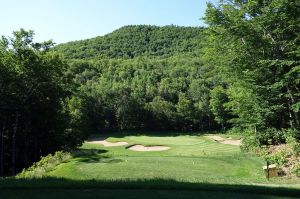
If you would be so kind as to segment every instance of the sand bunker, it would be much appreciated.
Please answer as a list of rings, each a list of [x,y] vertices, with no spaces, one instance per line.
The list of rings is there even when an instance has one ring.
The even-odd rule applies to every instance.
[[[96,144],[100,144],[106,147],[122,146],[129,144],[126,142],[109,142],[105,140],[95,140],[93,141],[88,141],[88,143]]]
[[[225,139],[219,136],[213,135],[209,135],[211,136],[205,136],[212,139],[216,141],[224,141]]]
[[[134,145],[128,148],[129,150],[138,151],[160,151],[169,150],[170,148],[171,147],[161,146],[148,146],[138,145]]]
[[[205,136],[212,139],[223,144],[234,145],[238,146],[241,145],[241,140],[235,140],[231,138],[223,138],[219,136],[213,135],[209,135],[211,136]]]
[[[241,140],[225,140],[223,141],[222,141],[219,143],[232,145],[240,146],[241,144]]]

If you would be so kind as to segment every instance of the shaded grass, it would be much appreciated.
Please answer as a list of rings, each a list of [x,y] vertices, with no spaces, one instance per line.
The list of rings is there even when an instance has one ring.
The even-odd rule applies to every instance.
[[[103,189],[103,190],[96,189],[76,190],[68,189],[70,190],[45,190],[41,189],[37,191],[35,190],[17,190],[19,191],[5,190],[0,193],[0,198],[11,199],[39,199],[43,196],[42,198],[47,199],[69,198],[76,199],[97,199],[101,198],[110,199],[151,199],[155,198],[164,199],[191,199],[200,198],[221,199],[219,198],[226,199],[238,198],[247,199],[287,199],[291,197],[271,196],[260,195],[254,194],[247,194],[241,193],[241,194],[221,192],[216,192],[212,193],[208,191],[197,191],[159,190],[107,190]]]
[[[79,194],[82,198],[86,198],[85,194],[88,189],[100,195],[103,191],[113,198],[123,198],[123,195],[118,195],[118,192],[125,194],[129,199],[129,195],[134,189],[134,193],[141,196],[150,198],[148,194],[159,194],[160,192],[165,192],[164,198],[185,198],[177,195],[178,191],[182,192],[183,191],[192,198],[199,194],[206,196],[210,196],[209,198],[215,197],[228,198],[232,197],[237,198],[251,197],[258,198],[271,198],[274,196],[294,197],[296,198],[300,196],[300,189],[277,187],[270,187],[251,185],[235,185],[221,184],[199,183],[180,182],[173,180],[158,179],[148,180],[138,180],[134,181],[128,180],[108,181],[98,180],[76,180],[53,178],[45,178],[41,179],[6,179],[0,180],[0,196],[9,196],[13,194],[30,192],[35,197],[42,192],[49,192],[54,190],[58,190],[62,193],[68,193]],[[43,199],[48,197],[44,195]],[[0,197],[4,199],[9,197]],[[26,198],[24,194],[22,198]],[[55,192],[56,197],[58,192]]]

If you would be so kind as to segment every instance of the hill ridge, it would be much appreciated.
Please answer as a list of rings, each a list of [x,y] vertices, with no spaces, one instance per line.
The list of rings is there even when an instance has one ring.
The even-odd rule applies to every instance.
[[[103,36],[99,36],[83,40],[75,41],[57,45],[54,49],[59,52],[65,55],[66,58],[71,59],[85,59],[98,57],[117,58],[132,58],[140,56],[169,57],[177,54],[194,52],[199,50],[201,47],[201,42],[198,42],[204,37],[203,33],[204,27],[187,27],[171,25],[165,26],[143,25],[127,25]]]

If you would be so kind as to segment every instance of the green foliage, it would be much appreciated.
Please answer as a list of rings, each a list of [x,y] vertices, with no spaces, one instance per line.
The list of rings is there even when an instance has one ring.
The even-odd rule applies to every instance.
[[[278,0],[270,1],[235,1],[220,1],[215,5],[209,3],[206,12],[205,20],[209,26],[208,30],[209,42],[204,50],[205,61],[210,65],[213,65],[221,80],[219,80],[227,85],[227,96],[229,100],[225,105],[234,117],[230,121],[236,125],[248,128],[248,127],[259,130],[274,127],[278,129],[285,128],[299,128],[299,110],[298,112],[299,92],[299,34],[296,34],[300,31],[299,20],[299,3],[296,1]]]
[[[92,39],[69,43],[56,46],[54,50],[63,54],[71,64],[67,74],[78,85],[80,90],[78,95],[87,106],[87,116],[90,122],[89,126],[91,130],[112,129],[173,129],[180,130],[215,129],[219,127],[213,119],[213,115],[209,108],[210,91],[212,83],[204,78],[210,69],[202,67],[202,60],[200,52],[206,37],[202,28],[168,26],[162,27],[140,25],[138,26],[127,26],[102,37],[97,37]]]
[[[79,90],[75,97],[80,97],[86,111],[87,121],[90,121],[89,126],[91,130],[112,129],[177,129],[181,130],[186,129],[192,130],[201,129],[218,128],[217,124],[213,121],[213,117],[209,107],[209,98],[210,84],[202,78],[197,77],[201,68],[201,58],[181,55],[180,56],[165,58],[150,58],[142,57],[130,59],[109,59],[82,61],[72,61],[67,73],[79,85]],[[197,84],[202,83],[200,88]]]
[[[291,156],[290,155],[288,151],[284,150],[280,150],[274,153],[268,154],[264,156],[265,160],[269,162],[271,164],[275,164],[279,166],[283,166],[287,161],[287,157]]]
[[[300,146],[299,135],[299,131],[298,131],[294,129],[287,129],[285,132],[286,139],[286,143],[292,148],[293,154],[296,157],[300,155]]]
[[[230,116],[227,110],[226,109],[225,104],[229,101],[228,97],[224,88],[220,86],[215,86],[210,92],[210,98],[211,96],[210,103],[210,108],[215,117],[215,120],[223,126],[228,123],[228,121],[230,118]]]
[[[79,131],[80,117],[75,109],[75,102],[71,101],[68,108],[66,108],[66,98],[72,95],[74,88],[72,79],[66,77],[65,73],[67,65],[56,52],[49,51],[53,44],[51,41],[40,43],[33,43],[33,31],[26,31],[22,29],[13,33],[13,37],[9,38],[3,37],[0,40],[0,127],[1,150],[0,151],[0,176],[5,175],[13,175],[33,162],[38,161],[40,157],[64,148],[74,148],[84,140],[83,132]]]
[[[166,26],[160,27],[143,25],[123,27],[105,36],[58,45],[51,49],[53,45],[51,41],[40,43],[33,43],[33,32],[21,30],[15,33],[13,38],[2,38],[0,42],[0,132],[5,144],[12,143],[12,148],[4,146],[2,157],[12,159],[12,163],[1,164],[0,173],[15,173],[14,165],[26,165],[41,156],[60,149],[69,149],[78,146],[87,136],[87,132],[111,129],[143,129],[152,130],[156,129],[177,130],[212,130],[234,126],[245,131],[243,150],[250,151],[262,145],[279,144],[288,141],[297,153],[298,148],[300,121],[299,103],[300,79],[299,73],[300,51],[300,17],[299,2],[284,0],[264,1],[230,1],[221,1],[217,4],[208,3],[205,20],[209,26],[205,28]],[[296,129],[297,133],[289,139],[284,129]],[[280,153],[273,161],[282,162]],[[64,55],[65,61],[58,56],[57,52]],[[33,158],[26,155],[33,153]]]
[[[258,152],[258,150],[261,145],[256,133],[253,131],[249,129],[243,131],[243,137],[242,141],[241,150],[244,152]]]
[[[278,130],[274,128],[269,128],[264,131],[261,131],[257,133],[257,137],[261,145],[276,145],[281,143],[285,143],[286,142],[286,138],[285,131],[281,130]]]
[[[298,162],[293,166],[292,170],[292,174],[293,173],[298,177],[300,177],[300,163]]]
[[[140,56],[155,57],[167,57],[179,54],[191,52],[195,54],[201,47],[202,32],[203,28],[168,26],[162,27],[143,25],[132,25],[123,27],[109,34],[102,37],[97,37],[90,39],[62,44],[55,47],[55,50],[64,54],[69,59],[83,59],[90,58],[88,59],[110,58],[124,58],[129,59]]]
[[[43,177],[47,175],[47,172],[49,172],[55,168],[58,165],[68,160],[72,157],[70,153],[69,152],[57,151],[54,155],[50,154],[44,157],[43,158],[42,156],[40,161],[35,163],[30,167],[26,169],[22,169],[24,170],[15,177],[20,178],[30,178],[28,179],[35,178],[39,178]]]

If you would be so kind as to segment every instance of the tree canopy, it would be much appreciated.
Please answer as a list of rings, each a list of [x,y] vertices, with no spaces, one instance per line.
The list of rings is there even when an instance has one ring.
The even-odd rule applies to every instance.
[[[0,43],[0,175],[13,174],[36,160],[41,156],[62,149],[72,149],[79,145],[87,136],[87,132],[97,132],[105,130],[167,130],[200,131],[227,130],[235,126],[242,132],[252,132],[255,138],[262,144],[268,143],[268,139],[277,139],[274,143],[284,142],[283,136],[274,136],[276,132],[287,133],[289,128],[293,130],[295,139],[300,139],[300,112],[300,2],[284,0],[222,0],[215,4],[209,3],[204,19],[208,26],[204,28],[199,27],[157,26],[140,25],[126,26],[106,35],[80,41],[75,41],[54,46],[52,42],[33,43],[33,31],[22,30],[14,32],[12,38],[1,37]]]
[[[65,99],[72,94],[68,87],[68,83],[64,77],[64,72],[67,67],[66,63],[56,54],[49,51],[53,44],[51,41],[40,43],[33,43],[33,31],[22,30],[14,32],[12,38],[3,37],[0,41],[0,112],[0,147],[0,169],[1,175],[12,174],[38,160],[41,156],[63,148],[71,148],[79,145],[84,137],[83,132],[78,132],[79,128],[74,128],[69,120],[71,116],[68,112],[72,111],[66,106]],[[70,142],[64,142],[67,138]]]

